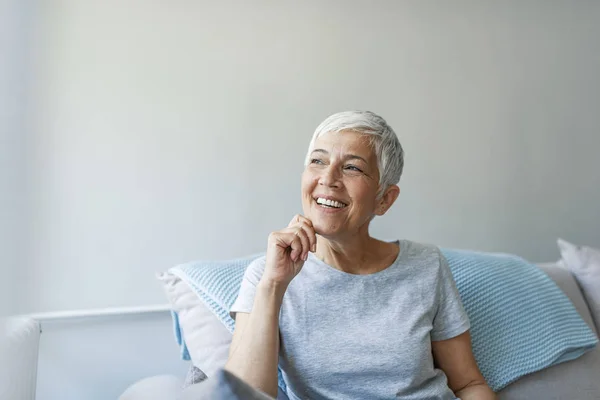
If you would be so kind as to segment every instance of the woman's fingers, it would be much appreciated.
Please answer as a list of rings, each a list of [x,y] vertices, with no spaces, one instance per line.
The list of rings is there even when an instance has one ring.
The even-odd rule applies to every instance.
[[[306,260],[308,256],[308,252],[316,250],[316,235],[311,221],[307,218],[298,214],[293,217],[288,226],[288,230],[295,236],[288,239],[293,251],[289,255],[293,261],[297,261],[299,259]],[[296,246],[293,245],[294,242],[297,242]]]
[[[291,248],[290,257],[293,262],[296,262],[303,254],[303,244],[298,231],[293,231],[288,233],[291,237],[289,240],[290,246]]]
[[[307,252],[310,251],[315,252],[316,250],[316,242],[317,244],[316,234],[312,225],[303,224],[299,227],[301,227],[305,233],[307,237],[309,242],[309,246]]]
[[[296,229],[295,236],[299,238],[302,244],[302,251],[299,256],[302,260],[306,261],[311,244],[308,235],[303,228],[303,224],[294,229]]]
[[[302,215],[296,214],[292,219],[288,225],[288,227],[292,227],[293,226],[301,223],[305,223],[312,227],[312,221]]]
[[[311,220],[301,215],[295,215],[290,222],[289,227],[301,226],[303,230],[307,233],[309,240],[310,244],[308,250],[313,252],[316,251],[316,242],[317,244],[316,234]]]

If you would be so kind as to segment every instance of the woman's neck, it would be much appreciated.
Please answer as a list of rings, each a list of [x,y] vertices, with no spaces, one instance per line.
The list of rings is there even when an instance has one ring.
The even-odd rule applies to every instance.
[[[352,274],[368,274],[377,272],[382,270],[391,264],[390,259],[394,260],[397,255],[392,254],[394,250],[389,246],[396,246],[390,243],[380,241],[369,236],[363,237],[356,236],[340,239],[327,238],[317,235],[317,247],[315,256],[327,264],[344,272]]]

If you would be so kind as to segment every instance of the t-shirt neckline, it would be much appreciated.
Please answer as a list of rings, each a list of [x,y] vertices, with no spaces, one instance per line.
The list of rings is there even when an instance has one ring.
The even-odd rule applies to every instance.
[[[309,257],[314,263],[328,272],[339,275],[354,279],[366,279],[377,278],[389,274],[399,262],[401,258],[405,251],[406,245],[406,241],[402,240],[396,240],[389,243],[394,243],[399,246],[399,250],[397,255],[394,261],[387,267],[377,272],[366,274],[354,274],[342,271],[326,263],[314,255],[313,253],[309,252]]]

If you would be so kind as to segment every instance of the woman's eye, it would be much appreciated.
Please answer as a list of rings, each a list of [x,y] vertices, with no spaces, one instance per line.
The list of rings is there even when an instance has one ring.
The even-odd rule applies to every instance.
[[[315,159],[317,158],[311,160],[311,164],[320,164],[323,162],[319,159]]]
[[[357,167],[353,165],[348,165],[347,164],[346,169],[359,172],[362,172],[362,170]]]

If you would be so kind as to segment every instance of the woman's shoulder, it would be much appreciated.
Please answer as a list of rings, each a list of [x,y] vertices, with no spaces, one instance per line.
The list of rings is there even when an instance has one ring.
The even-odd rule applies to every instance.
[[[254,256],[250,257],[251,260],[248,266],[248,268],[264,268],[264,266],[266,262],[266,254],[262,253],[261,253]]]
[[[418,275],[422,279],[432,279],[431,284],[437,284],[450,275],[447,262],[440,248],[434,244],[406,240],[400,241],[400,245],[404,244],[405,248],[402,254],[401,261],[405,266],[410,267],[414,274]]]
[[[399,240],[400,250],[401,254],[414,257],[433,257],[439,260],[442,256],[441,250],[438,246],[431,243],[414,241],[406,239]]]
[[[256,284],[261,278],[264,272],[266,261],[266,255],[260,254],[250,262],[246,268],[244,275],[246,279]]]

